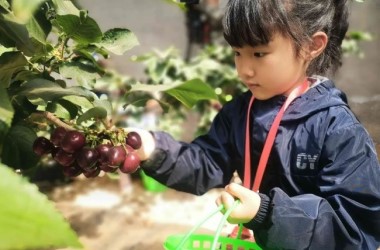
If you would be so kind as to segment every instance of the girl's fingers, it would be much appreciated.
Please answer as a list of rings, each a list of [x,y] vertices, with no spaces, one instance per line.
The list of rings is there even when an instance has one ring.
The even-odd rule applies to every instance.
[[[235,183],[230,183],[232,184],[227,185],[225,189],[221,194],[216,200],[216,203],[218,206],[223,205],[222,213],[224,213],[232,207],[236,200],[240,200],[240,202],[237,206],[231,213],[228,219],[229,223],[245,223],[251,220],[257,214],[261,201],[260,196],[255,192],[240,185]]]
[[[223,205],[223,208],[221,212],[224,213],[232,206],[235,200],[233,196],[231,196],[228,192],[224,191],[223,191],[219,197],[215,200],[217,206]]]
[[[221,198],[222,202],[225,207],[226,210],[228,210],[233,204],[235,200],[233,196],[227,192],[223,192],[221,196]]]
[[[260,196],[255,192],[245,187],[235,183],[230,183],[225,189],[230,195],[230,196],[240,200],[240,203],[233,211],[230,216],[230,222],[235,223],[244,223],[249,221],[256,216],[261,202]]]
[[[215,202],[218,208],[222,203],[220,195],[215,201]]]
[[[225,189],[228,193],[242,201],[242,202],[251,196],[252,196],[252,191],[249,189],[245,188],[245,187],[235,183],[231,183],[225,187]]]

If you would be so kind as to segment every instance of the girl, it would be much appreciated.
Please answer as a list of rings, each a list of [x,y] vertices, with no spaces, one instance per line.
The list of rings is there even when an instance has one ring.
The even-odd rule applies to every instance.
[[[237,198],[241,201],[229,218],[230,223],[243,223],[248,228],[253,230],[257,243],[265,249],[375,249],[380,246],[380,167],[373,143],[368,134],[347,105],[346,97],[326,76],[335,72],[341,64],[341,44],[348,28],[348,13],[346,0],[231,0],[227,4],[224,19],[224,36],[235,52],[235,60],[237,72],[242,82],[250,90],[226,104],[216,117],[208,134],[199,137],[190,143],[178,142],[165,132],[150,132],[139,130],[144,145],[139,152],[145,172],[168,186],[178,190],[201,195],[212,188],[226,187],[216,202],[228,209]],[[243,181],[244,186],[228,183],[236,170]]]

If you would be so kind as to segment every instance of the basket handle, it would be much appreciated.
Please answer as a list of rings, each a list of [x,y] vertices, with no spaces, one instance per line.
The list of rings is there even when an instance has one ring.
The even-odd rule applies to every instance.
[[[211,250],[215,250],[216,248],[217,242],[220,236],[222,229],[223,225],[226,223],[227,219],[231,213],[236,207],[240,202],[239,200],[235,200],[234,204],[226,211],[222,218],[220,222],[214,238],[213,243],[211,249]],[[242,224],[240,224],[241,229],[242,228]],[[241,237],[239,236],[239,234],[237,238]],[[241,231],[240,228],[239,231]]]
[[[189,231],[183,238],[176,248],[176,250],[181,250],[183,246],[191,235],[202,225],[213,216],[219,212],[223,211],[224,206],[220,205],[216,210],[209,214],[204,218]],[[232,206],[226,211],[221,220],[218,226],[213,242],[211,249],[211,250],[215,250],[216,249],[216,245],[219,238],[222,230],[222,226],[225,224],[228,217],[235,208],[240,202],[239,200],[236,200]],[[237,239],[238,238],[239,238],[241,234],[242,224],[240,224],[240,227],[238,235]]]

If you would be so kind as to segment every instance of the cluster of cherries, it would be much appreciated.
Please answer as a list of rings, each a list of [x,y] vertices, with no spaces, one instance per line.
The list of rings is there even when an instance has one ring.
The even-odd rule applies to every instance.
[[[140,164],[140,159],[136,152],[141,146],[141,139],[138,133],[134,132],[130,132],[126,135],[125,144],[118,145],[114,145],[110,143],[101,144],[91,147],[86,145],[86,138],[83,132],[77,131],[69,131],[62,127],[57,127],[52,133],[49,140],[45,137],[39,137],[34,141],[33,148],[34,153],[39,156],[50,154],[55,161],[63,167],[63,172],[66,176],[75,177],[83,173],[85,177],[90,178],[98,176],[101,170],[105,172],[114,172],[118,169],[124,173],[132,173],[136,171]]]

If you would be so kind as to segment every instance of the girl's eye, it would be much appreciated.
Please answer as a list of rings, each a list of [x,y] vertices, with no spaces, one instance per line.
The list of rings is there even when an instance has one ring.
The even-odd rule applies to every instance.
[[[266,53],[262,52],[255,52],[254,55],[256,57],[260,57],[258,58],[262,57],[266,55]]]
[[[237,51],[235,51],[234,54],[236,56],[240,56],[240,53]]]

